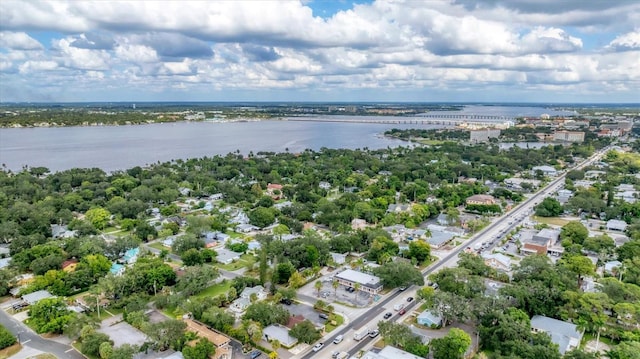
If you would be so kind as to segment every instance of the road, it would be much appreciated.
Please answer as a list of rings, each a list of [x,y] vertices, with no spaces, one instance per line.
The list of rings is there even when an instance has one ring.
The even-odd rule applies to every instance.
[[[53,354],[59,358],[80,359],[84,359],[86,358],[74,348],[67,345],[43,338],[31,330],[31,329],[21,322],[15,319],[3,310],[0,310],[0,323],[19,339],[21,344],[41,351],[45,353],[49,353]]]
[[[512,225],[512,217],[524,216],[532,210],[541,200],[555,191],[564,184],[567,171],[565,171],[543,188],[532,196],[512,209],[509,213],[497,218],[493,222],[460,245],[450,253],[422,271],[424,278],[442,268],[456,266],[458,255],[468,247],[472,247],[476,244],[494,238],[499,233]],[[308,359],[316,356],[324,358],[329,357],[331,352],[343,347],[342,343],[349,348],[348,353],[354,356],[369,340],[367,338],[353,344],[353,331],[357,330],[364,326],[377,327],[377,322],[382,319],[382,313],[389,311],[386,305],[400,297],[404,299],[394,303],[406,302],[406,297],[415,296],[415,286],[403,291],[396,290],[359,317],[352,321],[341,330],[334,332],[331,336],[323,338],[325,346],[317,352],[310,351],[300,356],[295,356],[294,358]],[[609,148],[605,148],[571,169],[581,169],[595,162],[605,154]],[[343,335],[345,339],[338,347],[331,342],[339,335]],[[407,306],[407,312],[417,304],[415,300]],[[396,312],[390,320],[398,319]]]

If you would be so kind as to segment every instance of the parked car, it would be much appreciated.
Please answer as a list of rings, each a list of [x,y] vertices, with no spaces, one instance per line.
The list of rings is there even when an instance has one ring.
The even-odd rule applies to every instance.
[[[406,313],[406,311],[404,308],[402,309],[397,313],[400,315],[402,315]]]
[[[322,342],[315,344],[312,349],[313,352],[316,352],[322,349],[324,345],[324,343]]]
[[[347,287],[347,288],[346,290],[351,293],[352,293],[356,290],[352,287]]]
[[[292,304],[292,300],[287,298],[285,298],[281,300],[281,303],[288,305],[291,305]]]
[[[407,302],[411,302],[415,299],[412,297],[408,297],[407,300]]]
[[[255,350],[251,352],[249,356],[250,358],[251,359],[255,359],[261,356],[262,352],[258,351],[259,350]]]
[[[384,315],[384,319],[388,319],[392,317],[393,313],[392,315],[392,312],[388,312]]]
[[[338,344],[343,341],[343,335],[338,335],[333,341],[334,344]]]
[[[319,316],[321,319],[328,320],[329,318],[329,316],[328,315],[324,313],[320,313]]]
[[[374,338],[378,336],[379,335],[379,331],[377,330],[373,330],[369,333],[369,337],[372,338]]]
[[[406,290],[406,286],[402,286],[398,288],[399,291],[403,291]]]

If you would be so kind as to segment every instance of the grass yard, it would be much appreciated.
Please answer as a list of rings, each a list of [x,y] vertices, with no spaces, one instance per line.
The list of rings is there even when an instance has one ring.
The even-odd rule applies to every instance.
[[[164,250],[168,250],[171,254],[171,248],[166,247],[161,243],[150,243],[152,244],[148,244],[148,246],[161,251]]]
[[[328,333],[334,330],[338,327],[344,323],[344,319],[341,315],[335,314],[331,314],[332,318],[336,323],[335,327],[331,322],[333,321],[328,321],[325,325],[325,331]]]
[[[536,222],[543,223],[550,225],[559,226],[563,226],[571,221],[564,219],[556,217],[544,217],[534,216],[533,218]]]
[[[446,141],[438,140],[420,139],[412,139],[414,140],[421,144],[426,145],[434,146],[443,144]]]
[[[248,254],[243,254],[240,259],[236,261],[229,264],[218,264],[217,266],[222,269],[229,271],[234,271],[243,268],[247,268],[251,266],[256,263],[257,259],[254,255]]]
[[[215,297],[219,295],[227,293],[231,287],[231,281],[224,281],[226,282],[216,284],[204,289],[204,290],[196,295],[194,296],[199,298],[204,297]]]

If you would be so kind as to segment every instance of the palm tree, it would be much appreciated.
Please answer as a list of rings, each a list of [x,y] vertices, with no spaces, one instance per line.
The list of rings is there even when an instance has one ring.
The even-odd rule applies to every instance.
[[[314,286],[317,291],[317,295],[318,297],[320,296],[320,292],[323,286],[321,281],[320,280],[316,280],[318,281],[315,281]]]
[[[355,291],[354,292],[354,299],[357,306],[357,298],[359,291],[361,287],[361,284],[359,283],[355,283],[354,286]]]
[[[334,297],[337,298],[337,290],[339,286],[339,282],[337,280],[333,280],[332,282],[332,286],[334,290]]]

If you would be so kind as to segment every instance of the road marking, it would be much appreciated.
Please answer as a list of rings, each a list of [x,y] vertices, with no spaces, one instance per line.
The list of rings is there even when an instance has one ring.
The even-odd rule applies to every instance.
[[[76,349],[72,348],[65,351],[65,353],[67,353]]]
[[[31,341],[31,339],[29,339],[25,341],[22,341],[22,344],[25,344]]]

